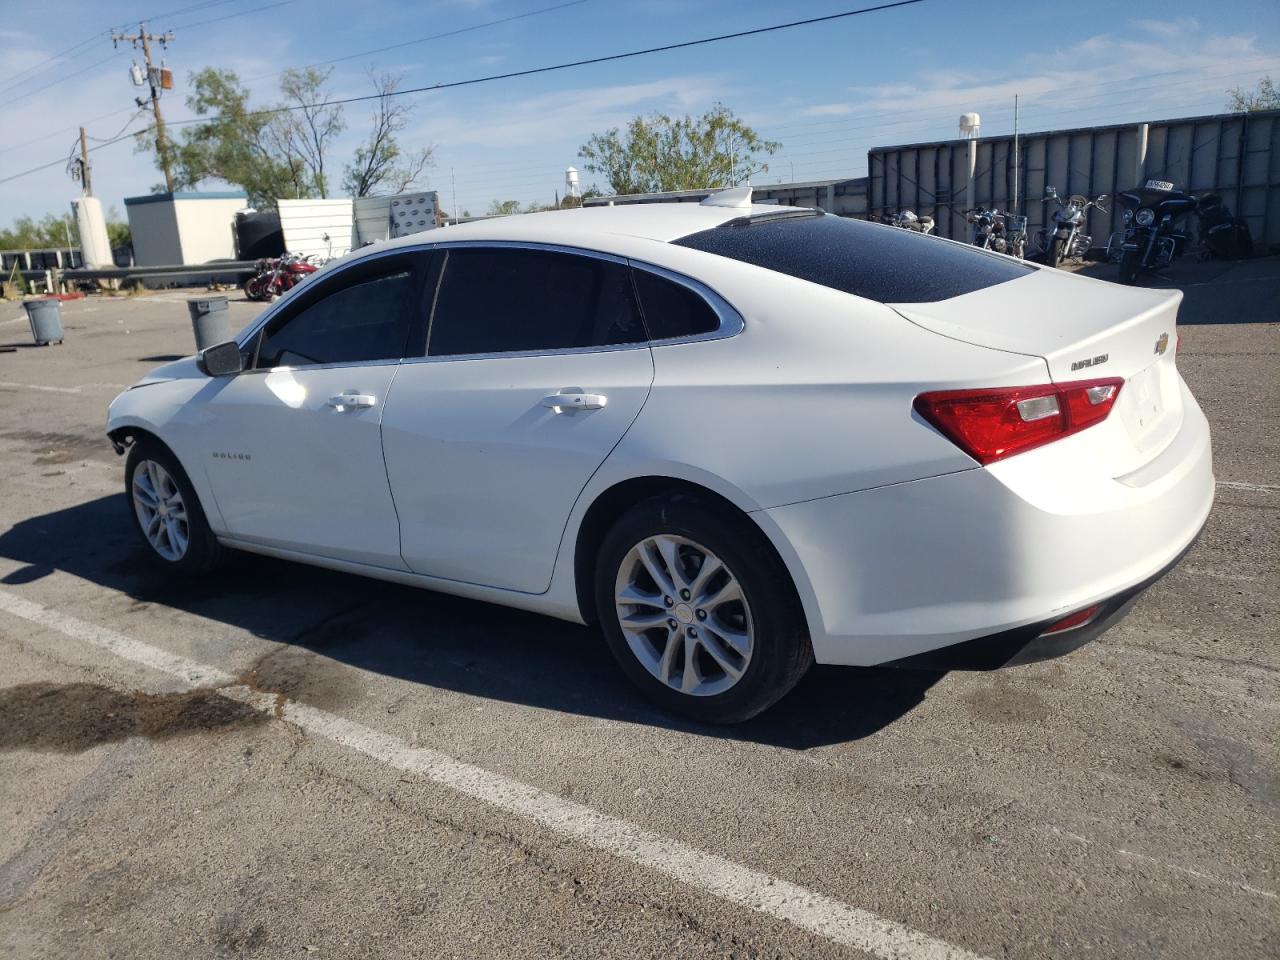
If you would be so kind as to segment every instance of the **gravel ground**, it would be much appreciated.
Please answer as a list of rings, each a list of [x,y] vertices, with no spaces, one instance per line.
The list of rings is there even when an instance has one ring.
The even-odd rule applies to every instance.
[[[1062,660],[981,675],[819,668],[778,708],[741,728],[717,729],[681,724],[650,709],[621,678],[595,632],[533,615],[247,555],[211,581],[174,584],[148,569],[126,515],[121,464],[101,435],[107,402],[152,366],[192,349],[183,293],[67,302],[65,346],[31,348],[18,307],[1,305],[0,397],[0,851],[0,957],[232,957],[863,956],[825,926],[790,922],[717,888],[719,870],[791,884],[927,935],[899,956],[1048,957],[1273,957],[1280,934],[1280,374],[1280,260],[1237,265],[1186,264],[1173,279],[1186,290],[1179,365],[1213,425],[1219,495],[1204,535],[1179,567],[1142,597],[1129,617],[1098,641]],[[678,878],[592,836],[619,823],[664,839],[694,866]],[[459,782],[519,784],[577,814],[581,832],[526,815]],[[213,669],[188,683],[165,671],[156,651]],[[335,725],[377,738],[378,751],[333,733]],[[246,323],[260,307],[233,301],[233,325]],[[437,757],[425,773],[403,758]]]

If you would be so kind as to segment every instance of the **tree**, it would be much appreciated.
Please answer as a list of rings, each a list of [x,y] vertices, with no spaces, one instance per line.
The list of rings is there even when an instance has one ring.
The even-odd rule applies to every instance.
[[[1238,87],[1229,90],[1227,108],[1233,112],[1242,113],[1280,109],[1280,91],[1277,91],[1269,75],[1261,79],[1253,91],[1243,91]]]
[[[0,250],[22,249],[65,248],[69,242],[75,243],[75,227],[71,225],[69,217],[61,217],[49,212],[39,222],[30,216],[22,216],[15,219],[13,226],[7,229],[0,229]]]
[[[341,104],[327,104],[328,94],[324,88],[333,69],[291,68],[282,73],[280,86],[285,98],[284,109],[272,115],[267,129],[279,152],[287,157],[299,159],[305,169],[312,188],[322,198],[327,197],[326,154],[333,141],[346,127]]]
[[[206,122],[187,128],[175,149],[175,178],[179,188],[191,188],[206,180],[215,179],[244,187],[251,206],[273,208],[277,198],[300,198],[315,195],[301,158],[282,150],[280,139],[272,130],[275,114],[249,107],[250,94],[233,71],[206,68],[189,77],[192,90],[186,101],[196,115],[209,118]],[[139,149],[150,149],[147,143]]]
[[[125,247],[132,247],[131,229],[127,221],[121,221],[118,209],[113,206],[108,209],[106,220],[106,227],[110,249],[114,250]]]
[[[593,136],[578,150],[587,171],[604,176],[614,194],[625,194],[733,186],[769,169],[760,156],[775,153],[781,146],[778,142],[764,140],[723,105],[718,103],[701,117],[674,118],[661,114],[633,117],[623,134],[617,127]]]
[[[401,78],[391,73],[376,74],[371,71],[369,75],[377,93],[369,137],[356,151],[352,161],[346,168],[343,183],[345,191],[358,198],[378,194],[399,194],[416,184],[426,169],[432,165],[433,146],[426,146],[407,154],[403,153],[397,141],[397,136],[407,125],[412,110],[403,100],[393,97]]]
[[[506,216],[520,213],[520,203],[516,200],[495,200],[490,203],[487,213],[490,216]]]

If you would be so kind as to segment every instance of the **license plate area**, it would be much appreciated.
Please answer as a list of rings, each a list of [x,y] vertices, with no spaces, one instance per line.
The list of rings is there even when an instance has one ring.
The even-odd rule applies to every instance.
[[[1163,434],[1158,428],[1165,419],[1167,405],[1163,395],[1161,371],[1157,362],[1127,379],[1121,394],[1124,422],[1134,444],[1140,450],[1145,450],[1159,441]]]

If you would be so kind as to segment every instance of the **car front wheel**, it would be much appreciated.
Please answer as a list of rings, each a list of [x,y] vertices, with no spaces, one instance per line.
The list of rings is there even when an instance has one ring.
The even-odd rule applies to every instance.
[[[126,465],[126,490],[131,516],[150,557],[162,567],[180,575],[193,576],[208,572],[220,564],[225,553],[209,526],[194,490],[176,457],[159,442],[148,438],[140,438],[131,446]]]
[[[595,584],[597,608],[610,649],[628,676],[658,705],[704,722],[731,723],[749,719],[773,704],[793,688],[812,663],[812,652],[803,612],[788,573],[758,527],[725,506],[689,493],[646,500],[621,517],[606,537],[600,551]]]

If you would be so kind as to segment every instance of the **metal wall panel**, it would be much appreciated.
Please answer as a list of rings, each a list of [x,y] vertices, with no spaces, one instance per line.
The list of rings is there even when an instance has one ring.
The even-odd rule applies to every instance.
[[[352,198],[281,200],[277,202],[286,249],[292,254],[313,255],[325,258],[342,256],[352,249],[354,226]]]
[[[1144,160],[1139,164],[1142,124],[1120,125],[1020,135],[1019,212],[1027,216],[1031,231],[1041,228],[1053,208],[1040,201],[1046,185],[1054,185],[1062,196],[1078,193],[1092,197],[1129,189],[1151,178],[1168,180],[1191,194],[1219,193],[1235,215],[1246,219],[1259,249],[1280,247],[1280,157],[1276,157],[1280,128],[1280,110],[1245,114],[1228,114],[1149,122]],[[969,180],[967,140],[875,148],[868,153],[868,213],[872,216],[892,215],[903,208],[934,217],[938,235],[966,240],[969,228],[963,217]],[[1012,137],[992,137],[979,139],[973,179],[975,205],[1009,209],[1012,204]],[[1091,210],[1086,228],[1100,246],[1121,221],[1121,212],[1113,203],[1109,214]]]

